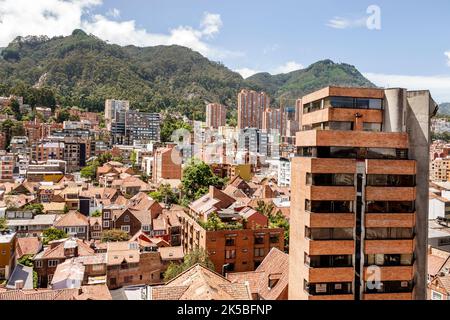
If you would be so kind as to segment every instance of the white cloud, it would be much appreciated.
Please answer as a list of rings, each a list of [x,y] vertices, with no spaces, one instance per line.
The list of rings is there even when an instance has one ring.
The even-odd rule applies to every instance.
[[[103,4],[103,0],[0,0],[0,47],[5,46],[17,36],[36,35],[46,35],[50,37],[62,35],[69,35],[75,29],[80,28],[112,43],[123,45],[151,46],[158,45],[182,45],[197,51],[210,58],[219,59],[230,57],[242,56],[243,53],[226,50],[212,46],[206,41],[218,34],[223,24],[220,15],[205,12],[198,28],[187,26],[178,26],[162,34],[152,33],[143,28],[139,28],[134,20],[117,21],[121,11],[114,9],[102,14],[91,15],[91,9],[97,8]]]
[[[242,68],[240,69],[236,69],[235,71],[239,73],[245,79],[253,75],[262,72],[260,71],[248,68]]]
[[[350,19],[341,17],[335,17],[332,19],[330,19],[326,25],[329,27],[336,29],[346,29],[351,28],[366,27],[367,23],[367,19],[366,17],[354,19]]]
[[[108,16],[114,18],[119,18],[120,16],[120,10],[117,9],[117,8],[113,8],[109,10],[106,14]]]
[[[430,90],[433,97],[437,102],[450,102],[450,76],[418,76],[398,75],[386,74],[368,73],[364,73],[364,76],[377,85],[381,87],[401,87],[410,90]]]
[[[447,59],[447,64],[450,68],[450,51],[447,51],[444,53],[448,60]]]
[[[290,61],[286,63],[285,64],[278,67],[273,70],[273,74],[276,74],[287,73],[301,69],[305,68],[304,67],[303,65],[298,63],[294,61]]]

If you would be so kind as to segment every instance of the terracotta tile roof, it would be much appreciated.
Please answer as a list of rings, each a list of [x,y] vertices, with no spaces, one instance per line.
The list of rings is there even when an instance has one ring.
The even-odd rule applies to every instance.
[[[82,286],[81,289],[82,293],[74,298],[77,300],[112,300],[112,297],[110,292],[107,286],[105,285],[91,285],[87,286]]]
[[[110,242],[107,246],[107,266],[114,265],[119,265],[124,262],[129,263],[139,263],[140,259],[140,255],[138,243],[134,242]]]
[[[151,288],[151,299],[154,300],[251,300],[250,292],[247,285],[240,283],[232,283],[217,273],[197,264],[179,275],[165,285]]]
[[[227,278],[234,283],[244,283],[248,280],[252,294],[257,293],[259,297],[265,300],[277,300],[286,292],[288,284],[289,262],[289,256],[276,248],[272,248],[272,249],[257,269],[253,272],[227,274]],[[269,288],[269,279],[273,278],[278,281],[274,287]]]
[[[102,218],[100,217],[89,217],[89,223],[91,227],[95,225],[96,224],[97,224],[101,225],[102,223]]]
[[[72,211],[62,216],[62,217],[59,221],[55,223],[55,227],[78,226],[89,226],[89,221],[87,217],[80,213],[76,211]]]
[[[25,255],[35,255],[40,251],[42,247],[42,243],[40,242],[39,238],[35,238],[32,237],[28,238],[19,238],[17,239],[16,250],[17,258],[19,259]]]
[[[57,245],[53,248],[48,248],[43,251],[45,252],[40,253],[38,258],[37,256],[36,259],[61,259],[65,258],[64,251],[64,246],[67,241],[75,241],[77,245],[78,249],[78,256],[89,256],[94,254],[95,253],[93,249],[91,248],[89,244],[79,239],[66,239]]]
[[[177,247],[163,247],[159,248],[160,256],[161,254],[161,259],[165,261],[178,260],[182,260],[184,257],[184,253],[183,248],[184,247],[181,246]]]
[[[150,211],[140,210],[126,210],[126,212],[128,212],[135,216],[141,223],[143,225],[151,225],[152,221],[151,213]]]
[[[444,258],[429,254],[428,257],[428,274],[432,276],[433,276],[437,275],[443,266],[446,260]]]
[[[42,290],[17,290],[0,292],[0,300],[19,300],[17,301],[32,300],[74,300],[74,297],[79,294],[79,289],[72,289],[52,290],[44,289]]]
[[[135,210],[149,210],[150,208],[156,201],[152,199],[149,195],[143,192],[140,192],[137,194],[129,200],[129,208]]]
[[[51,211],[59,211],[64,212],[65,207],[65,203],[63,202],[52,202],[48,203],[42,203],[42,204],[44,208],[43,212],[45,213]]]
[[[156,218],[158,219],[153,219],[152,224],[153,230],[158,231],[165,231],[167,229],[167,225],[165,219],[161,218]]]

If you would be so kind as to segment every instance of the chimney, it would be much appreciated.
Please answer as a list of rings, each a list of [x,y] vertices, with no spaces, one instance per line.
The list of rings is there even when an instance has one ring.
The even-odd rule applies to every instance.
[[[16,290],[20,290],[23,289],[24,285],[24,281],[22,280],[16,280],[15,283],[15,288]]]

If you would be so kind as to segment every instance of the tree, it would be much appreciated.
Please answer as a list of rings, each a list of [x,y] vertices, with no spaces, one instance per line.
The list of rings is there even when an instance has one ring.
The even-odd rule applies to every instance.
[[[137,152],[134,150],[133,150],[130,156],[130,162],[131,162],[133,167],[135,167],[137,164]]]
[[[159,202],[163,202],[167,204],[177,204],[178,202],[178,197],[172,189],[172,187],[168,184],[163,184],[159,186],[158,190],[149,194],[151,198]]]
[[[21,120],[22,116],[21,115],[20,109],[20,105],[17,99],[13,99],[11,103],[11,110],[14,114],[17,120]]]
[[[33,255],[25,255],[19,259],[18,262],[20,264],[24,266],[31,267],[33,268],[34,266],[32,258],[33,258]],[[38,276],[37,272],[33,270],[33,288],[37,288],[38,286]]]
[[[176,130],[181,129],[185,129],[191,132],[192,132],[192,127],[187,123],[180,119],[177,119],[170,115],[167,115],[163,122],[161,124],[161,134],[160,132],[162,142],[171,142],[172,140],[172,135]]]
[[[169,266],[167,270],[164,274],[164,280],[169,281],[188,269],[197,264],[199,264],[211,270],[216,269],[213,263],[210,259],[208,254],[205,250],[201,249],[197,249],[185,255],[185,256],[182,264],[178,264],[172,263]]]
[[[95,210],[97,211],[93,212],[91,216],[94,217],[100,217],[102,216],[102,212],[99,210]]]
[[[93,161],[92,163],[85,167],[81,169],[80,173],[81,177],[90,180],[94,180],[96,179],[97,169],[99,166],[99,165],[98,161]]]
[[[271,220],[274,214],[275,209],[275,205],[270,201],[271,202],[266,202],[262,200],[258,200],[257,202],[257,206],[255,209],[255,210],[264,215],[270,220]]]
[[[46,245],[50,242],[56,240],[64,239],[68,237],[68,235],[62,230],[52,227],[43,231],[43,244]]]
[[[65,109],[64,109],[60,111],[59,112],[56,118],[56,122],[59,123],[63,123],[64,121],[68,121],[70,118],[70,113]]]
[[[24,208],[25,210],[29,210],[34,212],[35,215],[40,215],[44,213],[44,211],[43,213],[44,208],[43,204],[39,203],[37,204],[27,204]]]
[[[109,230],[103,231],[101,237],[101,241],[105,243],[108,242],[113,242],[128,241],[130,237],[129,237],[128,233],[125,232],[121,230],[113,229],[114,230]]]
[[[6,218],[0,218],[0,231],[4,231],[8,229],[7,221]]]
[[[208,165],[202,161],[198,161],[192,160],[185,169],[183,173],[182,183],[183,191],[187,199],[191,201],[199,198],[208,192],[209,186],[213,186],[219,188],[223,187],[223,180],[216,176]]]

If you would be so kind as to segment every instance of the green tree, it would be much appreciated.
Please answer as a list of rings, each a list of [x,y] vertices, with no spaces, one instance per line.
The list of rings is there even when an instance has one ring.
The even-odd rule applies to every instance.
[[[6,218],[0,218],[0,231],[4,231],[8,229],[7,221]]]
[[[151,198],[159,202],[163,202],[167,204],[177,204],[178,202],[178,197],[169,184],[163,184],[159,186],[158,190],[149,194]]]
[[[60,110],[56,118],[56,122],[59,123],[63,123],[64,121],[68,121],[70,118],[70,113],[65,109],[61,110]]]
[[[43,204],[39,203],[35,204],[29,204],[24,207],[25,210],[29,210],[34,211],[34,214],[39,215],[43,214],[44,212],[44,208]]]
[[[208,254],[205,250],[201,249],[197,249],[185,255],[185,256],[182,264],[171,263],[168,268],[164,274],[164,280],[169,281],[188,269],[197,264],[199,264],[211,270],[216,269]]]
[[[191,201],[199,198],[208,192],[209,186],[214,186],[218,188],[223,188],[223,180],[216,176],[208,165],[202,161],[191,160],[191,161],[188,165],[183,172],[182,185],[183,191],[187,199]]]
[[[170,115],[167,115],[165,119],[162,121],[161,126],[161,141],[165,143],[170,142],[172,142],[172,136],[175,131],[179,129],[185,129],[191,132],[192,132],[192,127],[187,123],[180,119],[178,119]]]
[[[102,216],[102,212],[99,210],[95,210],[97,211],[93,212],[91,216],[94,217],[100,217]]]
[[[68,237],[68,235],[62,230],[52,227],[43,231],[43,244],[46,245],[50,242],[56,240],[64,239]]]
[[[257,202],[257,206],[255,209],[255,210],[264,215],[270,220],[271,220],[274,214],[275,208],[275,206],[272,201],[268,202],[266,202],[262,200],[258,200]]]
[[[33,255],[28,254],[30,255],[25,255],[21,257],[18,261],[19,264],[29,267],[33,267],[33,259],[32,261]]]
[[[136,167],[137,163],[137,152],[134,150],[133,150],[130,156],[130,162],[131,162],[133,167]]]
[[[114,242],[127,241],[130,239],[129,234],[121,230],[113,229],[111,230],[107,230],[102,232],[101,239],[101,241],[105,243],[108,242]]]
[[[80,173],[81,177],[90,180],[95,180],[96,178],[97,169],[99,166],[99,165],[98,161],[93,161],[92,163],[85,167],[81,169]]]
[[[20,109],[20,105],[17,99],[13,99],[11,103],[11,109],[14,114],[16,118],[16,119],[20,121],[22,117],[21,114]]]

